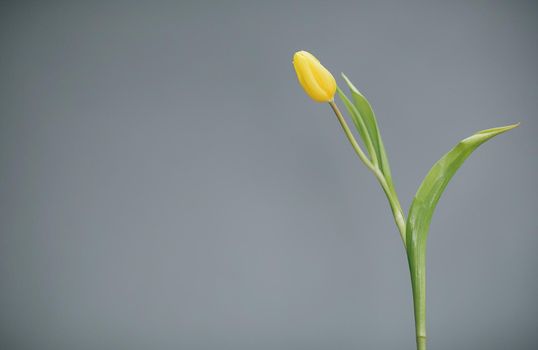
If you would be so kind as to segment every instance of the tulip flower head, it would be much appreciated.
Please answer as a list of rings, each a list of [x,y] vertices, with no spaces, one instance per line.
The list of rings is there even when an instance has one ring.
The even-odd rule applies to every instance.
[[[333,100],[336,90],[336,81],[330,72],[311,54],[305,51],[297,51],[293,57],[293,63],[297,76],[299,82],[309,97],[318,102],[329,102]]]

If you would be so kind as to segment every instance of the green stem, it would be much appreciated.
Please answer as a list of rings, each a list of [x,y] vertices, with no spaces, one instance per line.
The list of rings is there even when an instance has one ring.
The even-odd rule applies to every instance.
[[[425,261],[416,261],[412,264],[407,248],[406,235],[406,220],[397,196],[390,188],[383,174],[376,164],[372,163],[361,149],[338,107],[333,100],[328,103],[334,112],[345,134],[354,150],[361,160],[369,170],[373,172],[385,193],[389,201],[396,225],[400,233],[401,238],[407,253],[410,267],[413,296],[417,350],[427,350],[426,339],[426,299],[425,292],[426,288],[425,273]]]
[[[344,132],[351,144],[356,153],[364,164],[365,164],[368,169],[375,173],[377,168],[375,167],[362,150],[356,140],[348,125],[338,107],[334,101],[330,101],[329,104],[333,110],[337,118],[341,125]]]
[[[418,337],[417,335],[417,350],[427,350],[426,339],[426,337]]]
[[[402,209],[397,196],[391,191],[387,182],[385,178],[378,168],[374,173],[386,195],[387,199],[388,198],[395,222],[400,234],[404,247],[406,247],[406,220]]]
[[[427,338],[426,333],[426,274],[425,261],[416,261],[413,267],[410,264],[411,279],[412,285],[415,323],[417,347],[418,350],[426,350],[426,342]]]
[[[342,100],[348,109],[350,116],[356,127],[358,131],[363,130],[363,132],[361,135],[368,151],[371,156],[372,162],[375,167],[379,167],[379,161],[376,153],[370,136],[367,128],[364,122],[354,104],[350,101],[342,90],[337,86],[337,91]]]
[[[334,101],[330,101],[329,104],[333,110],[344,132],[356,153],[369,170],[373,172],[385,193],[389,202],[394,218],[396,224],[405,248],[406,245],[405,232],[406,227],[405,222],[405,217],[397,196],[391,191],[385,178],[380,169],[370,161],[360,147],[338,107]]]

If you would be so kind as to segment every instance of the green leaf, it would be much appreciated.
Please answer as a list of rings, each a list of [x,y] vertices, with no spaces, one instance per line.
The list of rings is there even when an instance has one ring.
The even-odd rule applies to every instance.
[[[475,149],[483,143],[497,135],[517,127],[519,124],[505,126],[481,131],[461,141],[450,151],[434,164],[424,179],[417,192],[410,207],[406,228],[406,247],[411,276],[413,292],[413,297],[415,304],[415,317],[417,332],[417,336],[425,336],[425,306],[426,242],[432,216],[439,199],[450,180],[459,168]]]
[[[353,104],[341,90],[337,87],[338,94],[343,101],[363,141],[366,145],[374,166],[376,169],[374,172],[384,191],[389,202],[394,218],[405,246],[405,218],[395,190],[387,155],[385,149],[379,130],[376,118],[369,102],[355,87],[343,73],[342,75],[352,94]]]
[[[376,118],[372,108],[368,101],[342,72],[342,77],[346,82],[351,92],[354,106],[364,123],[366,127],[368,135],[371,140],[376,157],[378,161],[378,165],[386,180],[392,193],[395,194],[395,192],[390,167],[384,145],[381,136]]]
[[[362,140],[366,146],[371,159],[373,163],[377,166],[378,162],[376,154],[369,132],[361,115],[352,102],[348,98],[342,90],[337,86],[337,91],[339,96],[344,103],[349,114]]]

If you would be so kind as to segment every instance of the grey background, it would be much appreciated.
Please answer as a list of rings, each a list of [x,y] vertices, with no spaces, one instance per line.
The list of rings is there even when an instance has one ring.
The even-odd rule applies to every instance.
[[[471,157],[450,184],[433,219],[428,250],[428,328],[431,349],[538,349],[538,229],[537,220],[538,4],[534,1],[353,1],[45,2],[17,1],[0,4],[0,349],[414,349],[414,335],[410,286],[405,256],[385,199],[373,177],[355,157],[328,106],[310,101],[299,87],[291,63],[292,53],[302,48],[313,52],[335,75],[344,70],[370,100],[377,113],[401,199],[406,209],[428,167],[458,141],[478,130],[520,121],[521,127],[486,144]]]

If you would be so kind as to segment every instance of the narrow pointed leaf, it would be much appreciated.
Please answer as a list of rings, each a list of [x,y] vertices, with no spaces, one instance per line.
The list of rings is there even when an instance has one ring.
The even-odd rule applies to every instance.
[[[358,90],[344,74],[341,75],[346,82],[352,95],[353,104],[361,117],[366,127],[369,136],[372,142],[375,153],[378,160],[380,170],[383,174],[393,194],[395,193],[389,162],[381,136],[376,118],[372,108],[368,101]]]
[[[349,114],[364,144],[365,144],[371,159],[376,166],[378,162],[375,149],[371,138],[369,132],[361,115],[353,104],[341,89],[337,85],[337,92],[340,98],[344,103]]]
[[[434,164],[424,179],[416,194],[409,210],[406,231],[406,247],[411,276],[413,292],[413,297],[415,304],[415,319],[417,331],[417,336],[425,334],[425,303],[426,243],[430,222],[436,206],[443,192],[450,180],[459,168],[475,149],[483,143],[497,135],[517,127],[519,124],[505,126],[481,131],[461,141],[450,151]]]
[[[459,142],[456,146],[433,165],[421,184],[415,196],[409,211],[409,216],[407,222],[407,226],[409,230],[407,237],[407,242],[410,248],[418,246],[421,242],[425,240],[428,232],[430,222],[437,203],[443,192],[450,180],[459,168],[475,149],[483,143],[497,135],[517,127],[519,124],[512,125],[480,131],[469,137]]]

